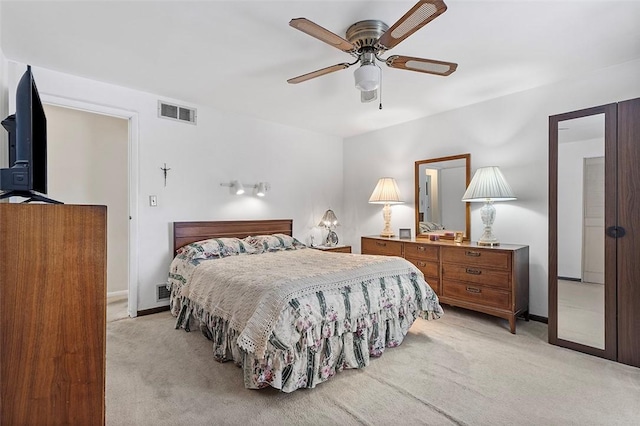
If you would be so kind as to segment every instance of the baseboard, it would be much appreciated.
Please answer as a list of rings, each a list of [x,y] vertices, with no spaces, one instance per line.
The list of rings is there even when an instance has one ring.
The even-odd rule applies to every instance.
[[[143,316],[157,313],[167,311],[170,309],[170,305],[165,305],[167,306],[162,306],[143,310],[139,311],[137,311],[137,316]]]
[[[128,296],[128,290],[120,290],[122,291],[107,292],[107,298],[124,296]]]
[[[529,316],[530,320],[531,320],[548,324],[548,318],[546,317],[530,314]]]

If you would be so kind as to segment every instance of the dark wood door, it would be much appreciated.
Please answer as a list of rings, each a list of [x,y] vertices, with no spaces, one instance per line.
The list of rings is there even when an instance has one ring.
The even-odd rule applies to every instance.
[[[618,290],[617,297],[618,319],[618,360],[623,363],[640,367],[640,266],[638,262],[638,255],[640,251],[640,168],[638,164],[640,157],[640,98],[618,103],[618,225],[626,230],[624,236],[617,238],[617,252]]]

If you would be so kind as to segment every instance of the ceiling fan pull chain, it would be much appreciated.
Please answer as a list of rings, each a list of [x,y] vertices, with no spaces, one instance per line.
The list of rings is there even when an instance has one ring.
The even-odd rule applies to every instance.
[[[379,95],[379,110],[382,110],[382,90],[383,78],[382,74],[383,74],[381,71],[380,76]]]

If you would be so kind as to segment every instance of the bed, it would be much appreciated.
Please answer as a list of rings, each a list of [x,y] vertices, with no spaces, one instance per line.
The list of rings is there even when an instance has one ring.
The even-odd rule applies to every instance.
[[[416,318],[437,319],[443,314],[436,295],[424,280],[423,274],[413,265],[402,258],[327,252],[306,247],[292,237],[292,220],[261,220],[250,221],[176,222],[174,226],[174,257],[169,270],[170,309],[176,320],[176,329],[192,330],[198,327],[213,344],[213,356],[218,362],[231,361],[242,368],[245,388],[256,389],[270,386],[288,392],[303,388],[312,388],[347,368],[365,368],[371,357],[380,357],[386,348],[400,345]]]

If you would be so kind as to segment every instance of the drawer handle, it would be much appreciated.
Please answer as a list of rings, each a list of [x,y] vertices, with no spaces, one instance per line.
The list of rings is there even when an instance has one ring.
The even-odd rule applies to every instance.
[[[481,253],[477,251],[465,251],[465,255],[467,256],[474,257],[480,257],[481,255]]]
[[[467,286],[466,289],[467,292],[474,293],[478,294],[481,293],[481,289],[473,287],[471,287]]]
[[[483,272],[480,270],[476,269],[466,268],[466,273],[469,274],[475,275],[479,275]]]
[[[423,267],[427,266],[426,265],[426,263],[421,261],[416,262],[418,263],[418,266]]]
[[[427,249],[423,246],[419,246],[418,245],[417,250],[421,251],[425,251]]]
[[[376,242],[376,245],[384,247],[386,247],[386,243],[380,242]]]

